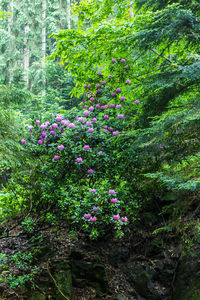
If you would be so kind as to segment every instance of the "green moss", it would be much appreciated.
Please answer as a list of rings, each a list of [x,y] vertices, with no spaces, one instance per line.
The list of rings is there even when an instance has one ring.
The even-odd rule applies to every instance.
[[[62,263],[57,267],[55,275],[55,279],[60,290],[59,292],[59,290],[56,287],[55,291],[55,295],[57,300],[61,300],[65,299],[60,292],[62,291],[63,294],[67,297],[71,298],[72,290],[72,282],[71,269],[68,263]]]

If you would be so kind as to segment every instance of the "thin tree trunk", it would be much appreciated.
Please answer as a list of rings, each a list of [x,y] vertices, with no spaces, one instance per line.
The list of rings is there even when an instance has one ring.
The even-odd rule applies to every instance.
[[[43,73],[42,77],[43,77],[42,81],[43,83],[42,96],[45,96],[46,92],[45,93],[46,85],[46,78],[44,69],[45,69],[46,50],[46,16],[47,4],[46,0],[43,0],[42,7],[42,57]]]
[[[12,56],[13,48],[13,40],[12,31],[14,20],[13,13],[14,15],[14,0],[11,0],[10,2],[10,6],[9,11],[11,14],[8,19],[8,28],[9,44],[9,49],[10,53],[9,57],[11,58]],[[10,59],[9,62],[9,66],[8,71],[9,75],[9,83],[10,85],[13,81],[13,63],[12,59]]]
[[[133,1],[131,1],[130,6],[130,11],[129,9],[130,15],[130,17],[133,18],[134,16],[133,3]]]
[[[29,84],[29,78],[28,74],[29,70],[29,50],[27,46],[28,40],[29,29],[29,25],[26,25],[24,29],[24,36],[25,34],[24,43],[24,80],[26,83],[28,88]]]
[[[71,0],[67,0],[67,23],[68,27],[67,25],[68,29],[71,29]]]

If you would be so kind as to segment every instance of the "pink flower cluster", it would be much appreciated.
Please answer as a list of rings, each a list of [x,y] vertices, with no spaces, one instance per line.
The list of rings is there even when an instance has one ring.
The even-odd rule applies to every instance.
[[[82,104],[83,110],[81,114],[72,120],[64,119],[62,115],[56,115],[54,120],[51,125],[50,122],[45,122],[40,125],[41,121],[37,119],[35,122],[37,133],[40,129],[40,134],[36,140],[37,144],[45,146],[48,138],[50,138],[50,144],[52,139],[54,140],[65,135],[67,127],[67,130],[78,128],[73,131],[75,133],[74,139],[79,139],[79,128],[84,129],[86,133],[98,133],[99,129],[103,129],[101,133],[104,132],[112,137],[118,136],[120,133],[117,128],[113,128],[111,122],[115,113],[116,119],[123,119],[124,115],[121,113],[116,113],[117,112],[114,108],[118,109],[122,108],[122,104],[113,103],[108,104],[96,103],[98,99],[102,99],[97,95],[104,91],[107,82],[104,80],[102,72],[98,72],[99,79],[99,83],[96,83],[97,92],[87,91],[86,95],[89,101],[86,105]],[[87,161],[87,157],[93,152],[86,150],[91,150],[90,145],[86,145],[82,146],[82,155],[74,159],[77,166],[82,169]],[[83,217],[91,222],[97,222],[97,217],[92,215],[94,212],[100,215],[101,211],[100,206],[93,206],[91,213],[85,213]],[[119,202],[116,196],[116,193],[114,189],[110,189],[108,192],[111,197],[109,201],[110,207],[115,209],[119,206]],[[125,102],[126,98],[122,94],[122,89],[118,87],[109,95],[114,98],[112,102],[114,102],[118,99]],[[54,161],[59,161],[63,153],[67,151],[63,151],[67,145],[57,144],[58,154],[53,156]],[[113,220],[117,221],[121,220],[124,224],[128,221],[127,217],[121,217],[118,213],[112,216]],[[92,181],[96,173],[93,169],[88,167],[85,171],[86,171]],[[95,84],[94,83],[83,86],[86,89],[95,88]],[[91,189],[90,191],[95,198],[98,194],[96,189]],[[85,134],[89,139],[94,140],[94,134]],[[127,60],[122,58],[119,63],[125,64]],[[102,149],[95,154],[99,156],[103,154]],[[98,122],[103,122],[102,127],[97,127]],[[98,159],[102,162],[105,157],[105,154]],[[27,142],[23,138],[20,143],[23,145]],[[117,63],[117,59],[113,58],[111,63]],[[130,84],[132,80],[126,79],[126,84]],[[33,126],[29,126],[27,130],[31,131],[33,130]],[[109,75],[107,79],[112,79],[115,75]],[[136,105],[140,103],[140,100],[135,100]],[[124,68],[130,68],[126,64]],[[106,122],[107,126],[103,126]],[[112,83],[112,80],[108,81]]]

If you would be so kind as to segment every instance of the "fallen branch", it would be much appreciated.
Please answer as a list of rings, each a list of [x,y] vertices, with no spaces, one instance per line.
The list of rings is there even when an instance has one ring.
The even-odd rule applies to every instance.
[[[70,298],[64,295],[60,288],[59,287],[55,279],[52,275],[49,268],[49,260],[47,263],[47,270],[49,275],[53,281],[55,285],[59,292],[65,299],[70,300]]]

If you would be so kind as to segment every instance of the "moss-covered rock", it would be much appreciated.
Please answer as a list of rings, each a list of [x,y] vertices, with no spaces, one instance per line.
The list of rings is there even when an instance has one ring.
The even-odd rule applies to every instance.
[[[143,262],[143,264],[133,263],[127,264],[125,272],[130,283],[133,287],[137,293],[144,297],[145,299],[152,300],[160,300],[162,299],[162,295],[161,295],[156,287],[157,287],[156,276],[156,272],[153,267],[152,267],[147,263]]]
[[[27,299],[30,300],[46,300],[46,298],[44,294],[37,292],[35,293],[29,298]]]
[[[97,296],[101,296],[105,293],[110,292],[109,287],[108,281],[108,277],[104,266],[99,257],[98,256],[92,257],[83,257],[75,255],[71,255],[72,260],[71,261],[73,285],[74,286],[81,288],[89,287],[93,288],[97,292]],[[81,258],[81,260],[80,260],[76,258]]]
[[[61,300],[66,299],[65,297],[69,298],[69,299],[71,298],[72,290],[72,279],[71,268],[68,262],[63,262],[58,264],[54,273],[54,277],[56,281],[57,287],[55,285],[55,299],[57,300]]]
[[[199,253],[195,253],[197,254],[195,256],[189,255],[187,255],[182,258],[181,259],[176,273],[176,277],[175,281],[174,286],[173,300],[200,300],[200,268]]]

